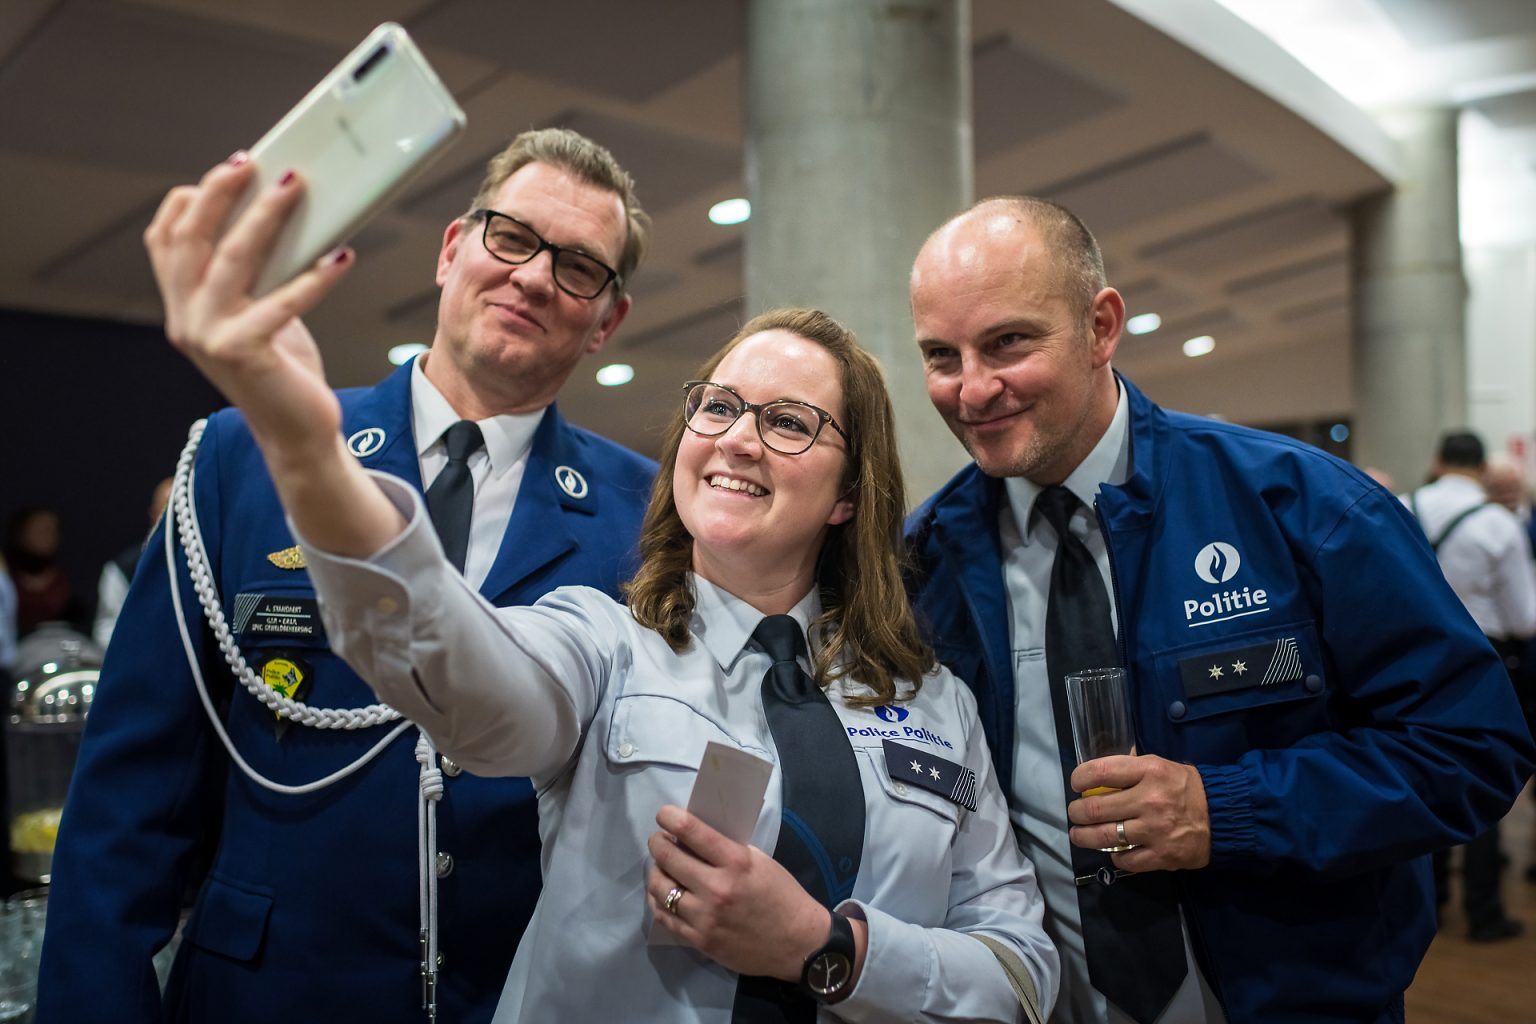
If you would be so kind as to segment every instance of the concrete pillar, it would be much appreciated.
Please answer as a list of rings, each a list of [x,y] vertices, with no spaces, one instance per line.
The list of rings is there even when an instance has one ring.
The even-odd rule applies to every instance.
[[[1466,284],[1463,272],[1458,213],[1457,111],[1446,107],[1388,112],[1380,117],[1384,128],[1399,142],[1403,178],[1392,192],[1360,202],[1353,216],[1355,462],[1388,470],[1404,491],[1423,479],[1441,431],[1467,426]]]
[[[746,308],[749,315],[783,305],[819,307],[852,329],[883,364],[892,391],[910,503],[923,499],[967,460],[927,400],[911,322],[907,284],[912,261],[927,234],[970,202],[973,176],[971,128],[969,10],[965,0],[751,0],[748,23],[745,173],[752,210],[745,243]]]

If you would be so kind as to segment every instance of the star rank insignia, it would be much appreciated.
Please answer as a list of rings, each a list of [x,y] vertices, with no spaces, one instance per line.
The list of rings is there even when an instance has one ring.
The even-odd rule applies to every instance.
[[[973,770],[926,751],[910,747],[887,739],[883,741],[888,773],[894,781],[914,785],[947,799],[969,810],[976,810],[977,775]]]
[[[1179,660],[1178,668],[1186,697],[1197,697],[1255,687],[1277,685],[1301,680],[1305,676],[1300,638],[1292,635],[1270,641],[1208,652]]]
[[[306,568],[306,563],[301,550],[297,545],[286,549],[269,553],[266,557],[268,561],[279,569],[290,570],[297,570]]]

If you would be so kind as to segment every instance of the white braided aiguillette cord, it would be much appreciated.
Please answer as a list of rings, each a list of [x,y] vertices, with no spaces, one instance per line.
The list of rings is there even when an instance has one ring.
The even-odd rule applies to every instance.
[[[356,709],[316,708],[284,696],[262,683],[246,662],[229,628],[221,607],[203,543],[196,507],[191,498],[192,463],[207,420],[200,420],[194,424],[178,465],[174,488],[179,536],[187,559],[191,578],[208,621],[226,661],[248,691],[271,710],[297,722],[314,728],[352,730],[399,720],[402,714],[381,702]]]
[[[435,1019],[435,996],[439,938],[438,919],[438,900],[436,805],[444,793],[443,774],[436,758],[436,750],[424,730],[419,733],[414,755],[421,767],[418,818],[421,933],[424,940],[422,970],[429,1019]]]
[[[384,703],[360,709],[316,709],[279,695],[259,681],[244,660],[227,627],[212,578],[192,496],[193,463],[207,420],[194,422],[177,465],[165,534],[165,548],[168,584],[184,652],[206,714],[233,762],[253,781],[267,789],[286,794],[303,794],[320,790],[354,773],[374,758],[412,724]],[[300,723],[319,728],[354,730],[398,720],[398,724],[357,760],[326,777],[304,785],[294,786],[275,782],[258,773],[235,748],[209,696],[198,657],[189,632],[176,578],[176,562],[170,527],[175,522],[193,581],[205,614],[230,667],[252,695],[268,707]]]

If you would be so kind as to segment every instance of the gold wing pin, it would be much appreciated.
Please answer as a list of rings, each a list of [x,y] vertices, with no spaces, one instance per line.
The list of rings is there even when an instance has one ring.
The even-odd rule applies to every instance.
[[[297,570],[306,568],[306,562],[298,545],[286,549],[270,553],[266,556],[267,560],[280,569],[289,570]]]

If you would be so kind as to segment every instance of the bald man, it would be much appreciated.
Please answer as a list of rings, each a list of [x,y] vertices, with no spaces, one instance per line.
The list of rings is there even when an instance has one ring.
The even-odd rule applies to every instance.
[[[1475,836],[1507,811],[1531,770],[1533,751],[1500,663],[1443,578],[1419,528],[1392,496],[1349,465],[1291,439],[1158,408],[1111,366],[1127,315],[1090,231],[1069,210],[1036,198],[987,200],[943,225],[923,246],[910,279],[914,320],[931,402],[975,460],[912,515],[913,592],[941,660],[974,688],[1019,840],[1037,867],[1065,974],[1053,1022],[1402,1021],[1404,993],[1436,929],[1428,851]],[[1123,667],[1136,753],[1076,762],[1063,678],[1082,669]]]

